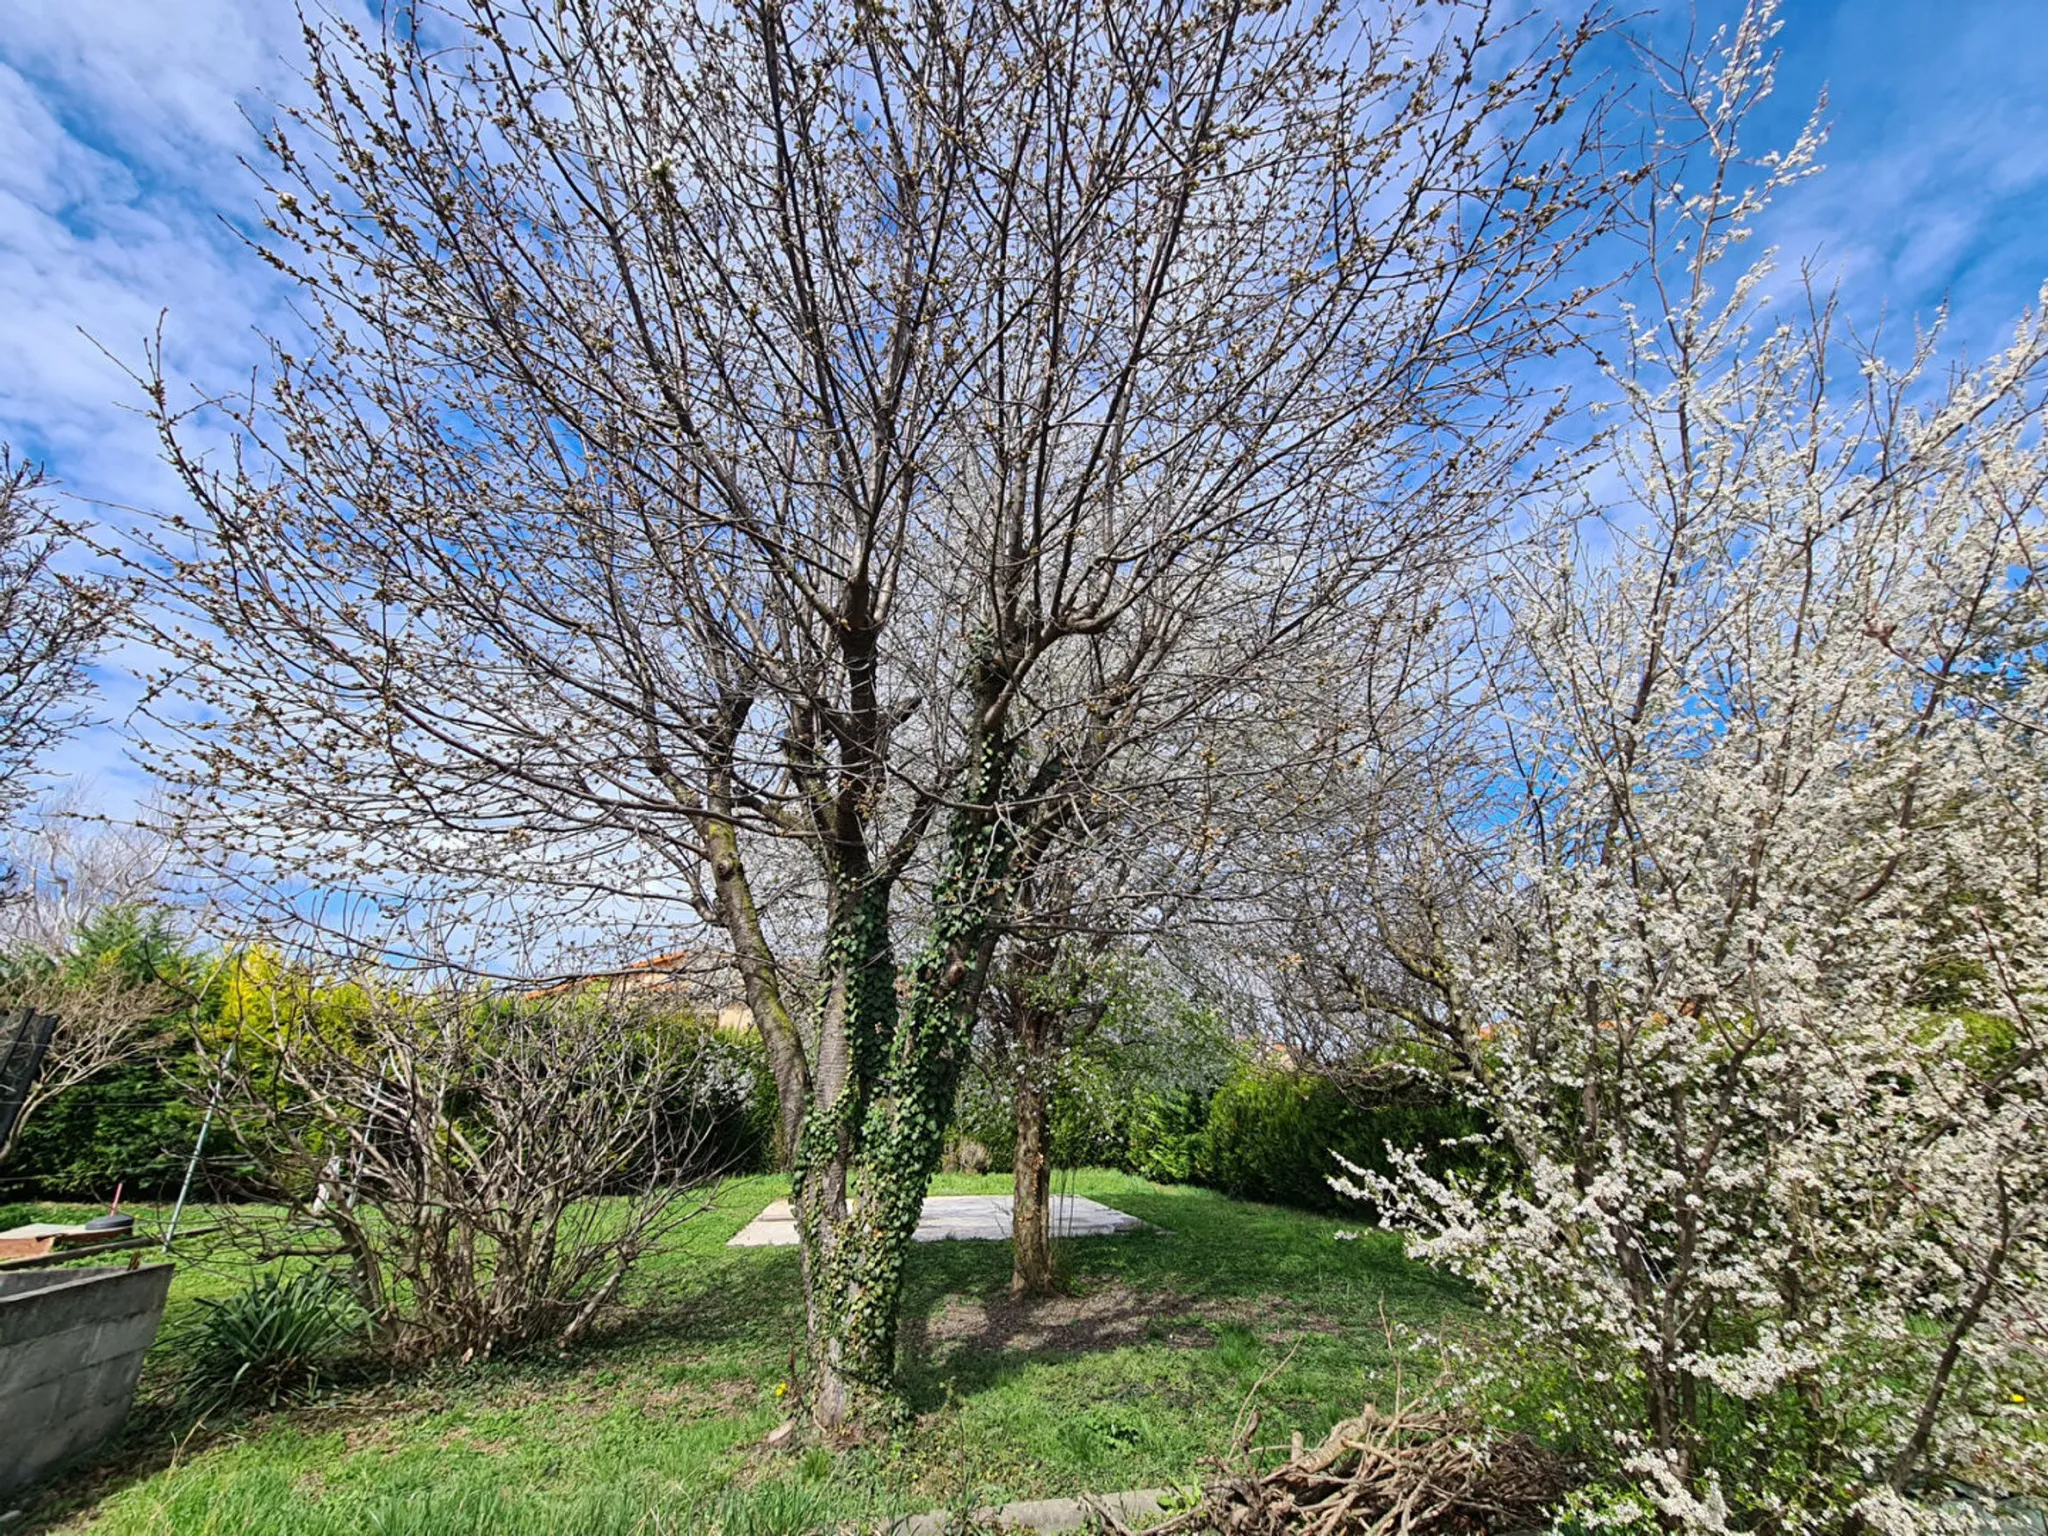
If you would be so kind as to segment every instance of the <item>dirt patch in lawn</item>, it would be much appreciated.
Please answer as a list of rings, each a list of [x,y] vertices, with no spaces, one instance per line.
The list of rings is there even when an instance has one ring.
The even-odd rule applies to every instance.
[[[1195,1303],[1192,1308],[1206,1323],[1239,1325],[1269,1344],[1290,1344],[1305,1336],[1327,1336],[1349,1331],[1358,1324],[1301,1307],[1299,1303],[1286,1296],[1271,1294],[1252,1297],[1214,1298]]]
[[[1206,1347],[1214,1342],[1192,1302],[1169,1293],[1141,1292],[1115,1283],[1087,1293],[1036,1298],[949,1296],[916,1326],[913,1347],[937,1357],[962,1349],[1010,1353],[1082,1353],[1114,1349],[1150,1341],[1181,1347]]]
[[[648,1394],[643,1405],[643,1413],[650,1418],[679,1418],[688,1420],[741,1414],[751,1408],[759,1398],[759,1389],[753,1380],[734,1378],[702,1382],[686,1382],[658,1389]]]
[[[500,1455],[512,1448],[512,1442],[506,1439],[481,1437],[471,1426],[459,1425],[446,1432],[439,1440],[439,1444],[443,1449],[464,1451],[486,1455]]]

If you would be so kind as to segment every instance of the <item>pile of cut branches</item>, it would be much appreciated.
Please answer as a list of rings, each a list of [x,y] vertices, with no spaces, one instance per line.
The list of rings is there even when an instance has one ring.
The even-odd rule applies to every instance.
[[[1542,1528],[1571,1482],[1566,1464],[1523,1437],[1488,1437],[1470,1421],[1454,1413],[1399,1410],[1386,1415],[1369,1405],[1359,1416],[1338,1423],[1318,1449],[1301,1451],[1270,1472],[1229,1471],[1206,1487],[1201,1504],[1152,1529],[1149,1536],[1171,1533],[1218,1533],[1229,1536],[1461,1536]]]

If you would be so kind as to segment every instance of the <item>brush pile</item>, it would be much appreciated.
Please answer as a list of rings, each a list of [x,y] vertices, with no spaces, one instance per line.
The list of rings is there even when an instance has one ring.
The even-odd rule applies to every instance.
[[[1229,1472],[1207,1486],[1201,1504],[1148,1531],[1148,1536],[1190,1532],[1234,1536],[1464,1536],[1544,1528],[1550,1511],[1571,1486],[1567,1467],[1557,1458],[1521,1437],[1488,1438],[1463,1417],[1441,1412],[1398,1411],[1385,1415],[1369,1405],[1362,1414],[1337,1424],[1319,1448],[1301,1451],[1270,1472]]]

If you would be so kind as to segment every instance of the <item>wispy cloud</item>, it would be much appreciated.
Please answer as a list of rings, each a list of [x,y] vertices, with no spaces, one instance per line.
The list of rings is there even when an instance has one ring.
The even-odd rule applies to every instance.
[[[162,314],[173,374],[212,389],[242,378],[258,352],[257,328],[289,323],[281,285],[236,235],[256,213],[254,181],[241,162],[257,153],[258,123],[295,78],[298,18],[284,0],[180,0],[150,7],[127,0],[14,0],[0,35],[0,438],[46,463],[68,493],[110,509],[169,504],[175,494],[121,364],[136,365]],[[121,810],[143,787],[125,760],[117,727],[136,693],[133,677],[117,655],[99,669],[108,724],[78,739],[55,763],[61,778],[96,778],[111,809]]]
[[[1823,271],[1839,279],[1851,314],[1868,323],[1884,310],[1895,324],[1928,319],[1943,302],[1951,306],[1950,343],[1977,358],[1998,347],[2048,278],[2048,93],[2048,15],[2038,0],[1794,0],[1787,6],[1779,89],[1761,129],[1787,142],[1825,87],[1830,139],[1823,156],[1827,170],[1784,201],[1765,231],[1790,260],[1816,255]]]
[[[296,28],[290,9],[271,0],[191,0],[156,8],[98,0],[71,3],[31,0],[13,7],[0,51],[0,292],[9,320],[0,337],[0,428],[52,463],[74,487],[96,494],[149,482],[147,437],[121,415],[133,391],[94,341],[131,360],[164,309],[181,370],[207,375],[250,355],[250,326],[280,298],[266,268],[252,261],[223,220],[246,217],[253,206],[251,181],[238,163],[256,144],[244,107],[260,114],[264,95],[291,78],[285,56]]]

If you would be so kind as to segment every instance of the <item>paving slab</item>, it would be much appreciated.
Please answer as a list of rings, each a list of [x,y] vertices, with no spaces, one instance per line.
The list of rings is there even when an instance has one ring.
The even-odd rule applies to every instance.
[[[920,1242],[948,1240],[1008,1240],[1012,1235],[1012,1195],[955,1195],[927,1197],[913,1239]],[[1145,1229],[1146,1222],[1084,1197],[1057,1195],[1052,1198],[1051,1231],[1056,1238],[1108,1235]],[[796,1246],[799,1240],[788,1199],[774,1201],[726,1244],[733,1247]]]

